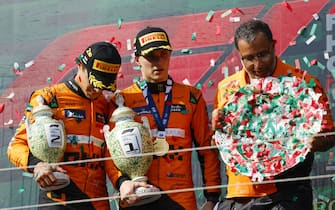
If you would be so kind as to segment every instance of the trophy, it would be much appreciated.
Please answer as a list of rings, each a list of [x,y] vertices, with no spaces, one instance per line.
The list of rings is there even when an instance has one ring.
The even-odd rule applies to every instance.
[[[118,169],[129,176],[133,181],[144,182],[148,180],[145,175],[153,159],[153,155],[146,155],[146,153],[152,153],[154,150],[148,120],[147,118],[142,118],[143,124],[139,123],[134,120],[135,112],[130,108],[123,105],[123,99],[122,95],[118,94],[116,96],[116,101],[118,108],[112,113],[111,121],[115,122],[115,127],[109,132],[109,125],[105,125],[103,129],[108,149],[113,160]],[[152,202],[160,198],[160,194],[153,195],[152,192],[160,192],[157,187],[152,186],[148,188],[142,187],[138,187],[134,193],[142,199],[131,206],[138,206]]]
[[[33,108],[32,113],[33,120],[32,124],[27,118],[26,121],[26,128],[28,139],[28,145],[31,152],[34,156],[45,162],[50,163],[56,163],[60,161],[63,156],[66,146],[66,136],[64,126],[62,121],[58,120],[52,118],[53,114],[52,109],[48,106],[43,104],[43,99],[41,95],[37,96],[37,101],[39,105]],[[60,189],[67,186],[70,182],[68,175],[60,172],[53,172],[57,180],[53,185],[40,189],[47,191],[53,190]]]

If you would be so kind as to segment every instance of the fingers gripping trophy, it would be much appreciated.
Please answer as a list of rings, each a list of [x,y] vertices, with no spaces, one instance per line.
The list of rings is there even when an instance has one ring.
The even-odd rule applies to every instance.
[[[49,106],[45,105],[42,96],[37,96],[37,101],[39,105],[33,108],[32,113],[32,121],[26,118],[26,124],[29,148],[32,154],[36,157],[45,162],[50,163],[56,163],[60,161],[63,157],[66,146],[66,136],[63,122],[52,118],[53,114],[52,110]],[[60,189],[67,186],[70,182],[68,175],[60,172],[53,172],[57,180],[53,185],[40,189],[48,191]]]
[[[147,178],[145,175],[153,159],[153,155],[146,154],[154,152],[149,123],[147,118],[142,118],[143,124],[139,123],[134,120],[135,113],[131,108],[124,106],[124,99],[120,93],[116,93],[116,103],[119,107],[112,113],[111,121],[115,122],[115,127],[109,132],[109,125],[105,125],[103,129],[108,148],[115,165],[124,173],[128,175],[133,181],[143,182],[147,182]],[[154,192],[160,192],[157,187],[152,186],[151,188],[139,187],[135,190],[136,195],[142,199],[131,206],[137,206],[146,204],[154,201],[160,198],[161,194],[151,194]]]

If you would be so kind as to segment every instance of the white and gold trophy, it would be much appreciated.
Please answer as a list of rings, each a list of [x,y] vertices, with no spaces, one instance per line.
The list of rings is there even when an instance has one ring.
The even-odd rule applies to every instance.
[[[33,120],[31,123],[29,119],[26,119],[26,130],[27,132],[29,149],[34,156],[43,161],[49,163],[56,163],[60,161],[64,154],[66,146],[66,136],[63,122],[52,118],[53,114],[52,109],[48,106],[43,104],[43,99],[41,96],[37,96],[37,101],[39,105],[33,108],[32,113]],[[53,172],[57,180],[53,185],[40,189],[47,191],[60,189],[66,187],[70,182],[68,175],[60,172]]]
[[[143,124],[139,123],[134,120],[135,112],[130,108],[123,105],[124,100],[121,94],[117,93],[116,100],[118,107],[112,114],[111,121],[115,122],[115,127],[109,132],[110,127],[107,125],[104,126],[104,133],[108,148],[115,165],[117,166],[119,170],[126,174],[134,181],[143,182],[147,182],[147,178],[145,175],[152,162],[153,158],[152,154],[154,150],[149,126],[147,118],[142,118]],[[152,186],[148,188],[140,187],[135,190],[136,195],[142,199],[135,203],[131,206],[137,206],[146,204],[154,201],[160,198],[161,194],[152,194],[160,190],[156,187]]]

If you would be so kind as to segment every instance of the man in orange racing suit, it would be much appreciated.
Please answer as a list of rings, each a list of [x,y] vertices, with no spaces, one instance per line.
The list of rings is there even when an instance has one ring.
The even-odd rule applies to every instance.
[[[275,42],[272,37],[272,34],[267,24],[259,20],[250,20],[240,25],[235,34],[235,45],[240,55],[243,66],[242,70],[221,81],[218,85],[217,92],[214,100],[213,123],[215,128],[215,118],[217,120],[218,110],[227,104],[232,92],[236,91],[241,87],[245,86],[250,83],[251,79],[267,77],[294,76],[305,79],[308,84],[314,79],[315,84],[314,91],[321,94],[319,102],[326,105],[326,114],[324,118],[322,127],[324,132],[330,131],[333,127],[333,121],[329,107],[327,96],[322,87],[318,79],[314,76],[292,66],[284,63],[275,55]],[[253,184],[250,177],[242,175],[236,175],[227,165],[228,186],[226,200],[219,205],[219,210],[231,210],[235,209],[248,210],[267,210],[271,209],[290,210],[300,209],[311,210],[313,197],[311,184],[309,180],[263,184]],[[334,145],[334,140],[333,136],[322,137],[314,137],[311,147],[312,152],[307,155],[305,161],[275,177],[275,179],[280,179],[309,176],[314,158],[313,151],[323,151],[327,150]]]
[[[108,102],[102,92],[104,90],[115,91],[116,87],[116,76],[121,64],[121,58],[116,48],[111,43],[105,42],[97,42],[88,47],[76,60],[78,65],[78,71],[76,75],[72,80],[49,87],[34,91],[30,99],[30,105],[35,108],[38,104],[36,98],[42,96],[45,104],[51,107],[53,111],[53,118],[62,120],[64,123],[67,143],[65,153],[61,162],[75,161],[82,160],[82,162],[59,165],[50,165],[31,154],[28,146],[26,125],[23,119],[8,147],[8,158],[15,166],[24,168],[24,170],[34,174],[34,178],[41,188],[47,187],[53,184],[56,179],[52,172],[57,171],[68,174],[70,180],[70,184],[64,188],[50,191],[40,190],[39,199],[39,204],[88,199],[99,198],[108,196],[106,181],[106,171],[114,185],[118,187],[122,180],[121,174],[116,168],[111,160],[87,162],[84,160],[109,157],[103,133],[101,131],[104,124],[108,122],[110,110],[108,110]],[[110,210],[109,199],[104,200],[91,202],[82,202],[71,204],[57,204],[46,207],[40,207],[40,209],[50,209],[54,210],[67,209],[89,209]],[[31,119],[31,109],[27,108],[25,118]]]
[[[197,205],[195,193],[192,189],[194,186],[192,179],[192,151],[179,151],[172,153],[166,153],[170,150],[180,150],[192,148],[193,144],[196,147],[203,147],[210,146],[211,134],[209,127],[208,114],[206,110],[206,104],[202,96],[201,91],[193,87],[175,82],[168,74],[168,70],[172,49],[167,34],[163,29],[154,27],[147,27],[138,33],[135,42],[135,60],[141,67],[142,76],[144,80],[138,82],[123,90],[122,93],[125,102],[125,106],[131,107],[137,114],[138,120],[144,116],[148,117],[155,148],[159,148],[160,155],[155,155],[152,163],[147,172],[148,182],[159,188],[163,191],[191,189],[190,191],[164,194],[160,199],[151,203],[140,206],[124,208],[127,209],[158,209],[162,210],[166,209],[173,210],[183,209],[192,210],[197,209]],[[220,165],[216,150],[208,149],[198,150],[198,157],[200,161],[204,186],[215,186],[221,184],[220,177]],[[212,210],[219,196],[220,188],[204,190],[207,201],[201,209],[210,209]]]

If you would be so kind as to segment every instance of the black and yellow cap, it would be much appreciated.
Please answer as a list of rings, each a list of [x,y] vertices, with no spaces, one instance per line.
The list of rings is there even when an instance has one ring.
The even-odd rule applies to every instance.
[[[172,48],[167,34],[166,31],[161,28],[155,27],[146,27],[146,28],[140,31],[137,35],[134,41],[134,52],[136,56],[144,56],[154,50],[159,49],[164,49],[172,51]]]
[[[121,58],[119,52],[113,44],[109,42],[97,42],[87,47],[85,51],[77,59],[77,61],[82,63],[87,69],[88,73],[89,81],[92,86],[104,90],[115,91],[117,87],[116,82],[117,75],[121,65]]]

